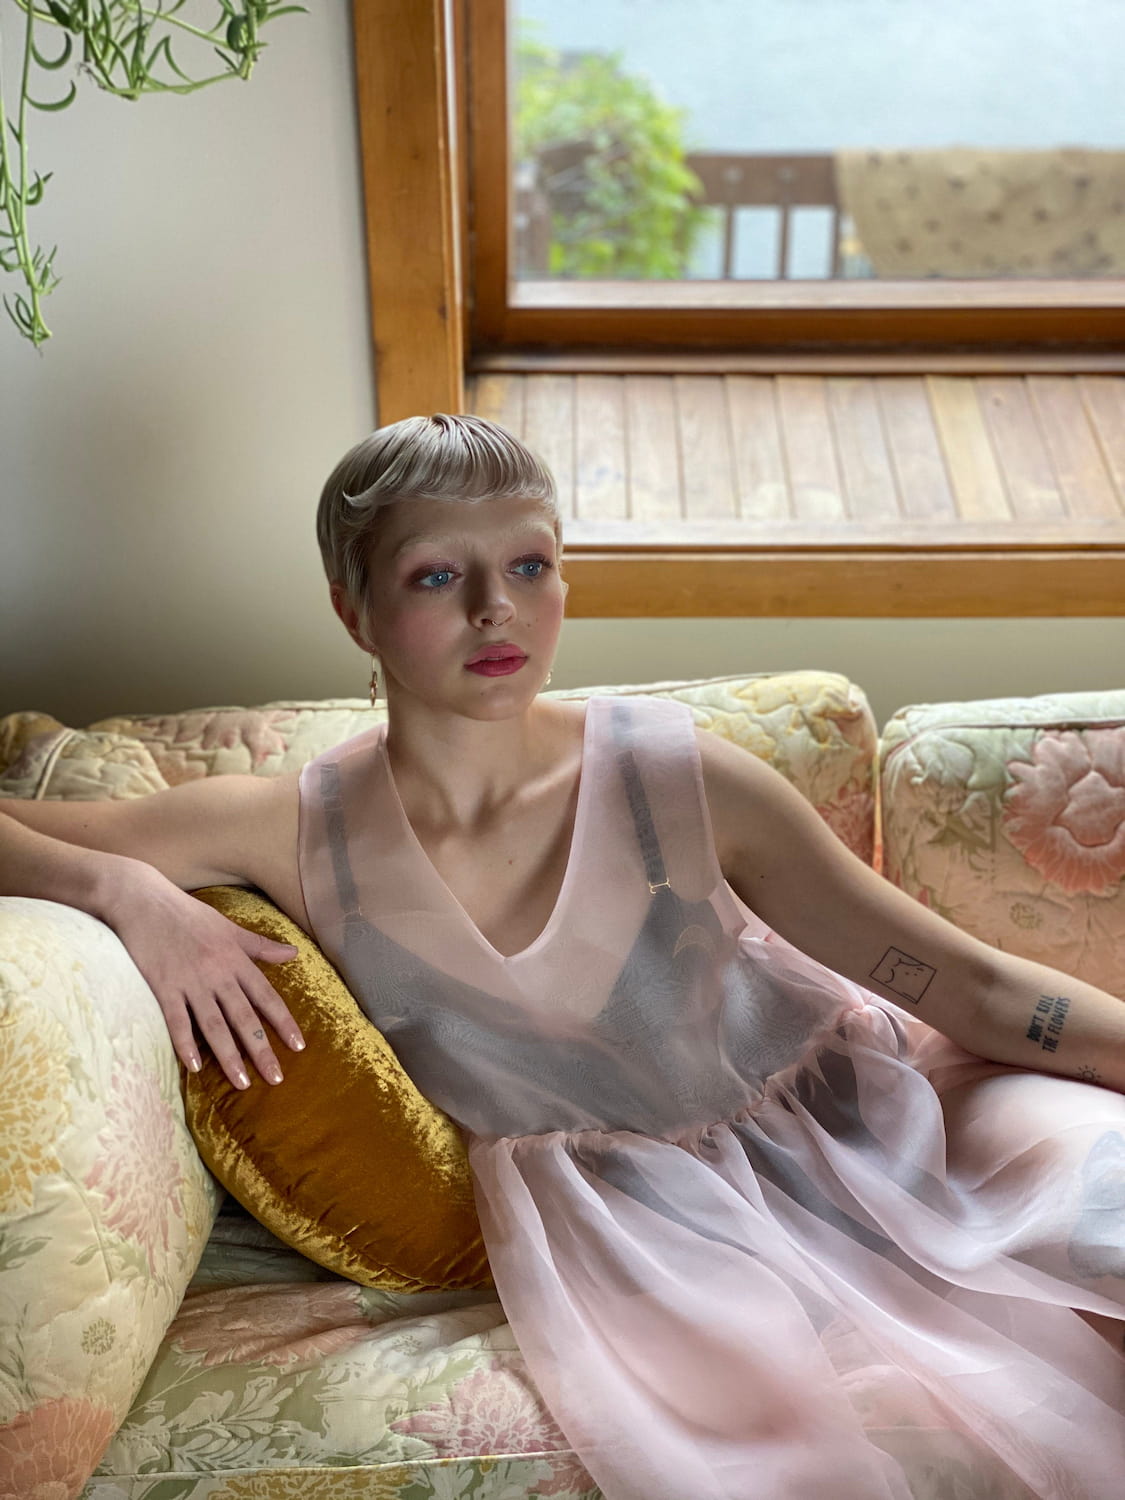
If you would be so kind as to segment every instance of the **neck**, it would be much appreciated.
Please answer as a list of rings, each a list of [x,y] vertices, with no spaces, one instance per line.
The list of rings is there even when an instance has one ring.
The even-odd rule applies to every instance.
[[[491,822],[566,759],[573,732],[571,714],[552,703],[536,700],[523,712],[501,720],[474,720],[463,715],[434,712],[414,705],[398,705],[388,699],[387,753],[400,799],[411,814],[411,821],[436,829],[471,831]]]

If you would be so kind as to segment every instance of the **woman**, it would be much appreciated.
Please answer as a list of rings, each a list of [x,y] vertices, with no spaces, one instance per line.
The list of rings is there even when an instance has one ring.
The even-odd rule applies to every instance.
[[[347,454],[325,485],[316,523],[333,605],[353,640],[380,662],[389,722],[320,755],[296,777],[214,777],[132,803],[6,805],[0,831],[6,890],[83,905],[116,929],[156,994],[183,1062],[198,1067],[194,1023],[232,1080],[249,1087],[242,1051],[271,1082],[281,1077],[259,1017],[295,1047],[298,1028],[252,959],[282,962],[289,949],[254,937],[183,893],[215,882],[258,885],[319,941],[423,1091],[463,1126],[496,1287],[534,1380],[608,1500],[906,1500],[920,1481],[895,1446],[900,1431],[932,1428],[941,1465],[965,1464],[973,1495],[1104,1498],[1118,1490],[1124,1457],[1125,1007],[1104,991],[979,943],[903,895],[850,854],[784,779],[746,753],[694,728],[686,707],[652,698],[541,699],[563,618],[559,523],[550,474],[504,429],[478,418],[433,416],[382,428]]]

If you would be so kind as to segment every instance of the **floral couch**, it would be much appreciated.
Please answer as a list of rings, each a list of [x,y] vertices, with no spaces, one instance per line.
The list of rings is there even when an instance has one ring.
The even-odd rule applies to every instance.
[[[599,1495],[540,1401],[492,1292],[390,1294],[346,1282],[286,1247],[224,1193],[202,1164],[185,1123],[177,1063],[156,1002],[114,933],[85,913],[53,902],[0,898],[0,1500],[520,1500],[527,1495],[593,1500]],[[914,896],[992,944],[1050,963],[1125,997],[1125,691],[902,708],[879,734],[862,691],[836,674],[806,671],[554,694],[655,692],[687,701],[701,724],[742,744],[790,778],[850,848]],[[0,797],[135,797],[196,777],[227,772],[284,773],[370,725],[378,711],[357,700],[120,716],[77,730],[35,711],[0,718]],[[954,1434],[920,1424],[877,1379],[864,1394],[870,1431],[883,1427],[920,1500],[979,1493]]]

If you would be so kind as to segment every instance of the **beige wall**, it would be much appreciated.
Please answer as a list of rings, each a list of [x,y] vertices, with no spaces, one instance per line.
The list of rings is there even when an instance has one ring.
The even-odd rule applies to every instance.
[[[0,712],[37,707],[76,725],[113,712],[364,694],[367,664],[330,611],[312,523],[320,484],[337,457],[375,422],[347,4],[323,1],[269,29],[271,44],[250,84],[226,83],[190,97],[148,98],[135,105],[105,97],[85,81],[71,110],[32,118],[33,164],[55,174],[32,221],[38,243],[59,246],[56,267],[65,280],[44,306],[56,337],[38,355],[4,323],[0,340]],[[865,687],[881,720],[902,702],[1120,685],[1125,675],[1125,620],[867,621],[865,620],[573,621],[563,635],[553,686],[814,666],[844,671]],[[9,99],[20,13],[3,5],[0,22]]]

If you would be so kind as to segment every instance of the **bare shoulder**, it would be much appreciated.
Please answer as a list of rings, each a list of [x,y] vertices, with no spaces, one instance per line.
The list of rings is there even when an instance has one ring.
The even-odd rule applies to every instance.
[[[733,852],[745,855],[745,830],[762,824],[762,813],[779,797],[800,797],[782,775],[751,751],[733,743],[715,732],[695,726],[695,735],[700,758],[705,794],[714,832],[715,844],[721,867],[727,874]]]
[[[308,933],[311,929],[304,902],[298,863],[299,809],[299,772],[271,777],[233,777],[245,784],[237,792],[237,804],[232,824],[230,854],[225,862],[232,871],[228,883],[257,887]]]
[[[171,830],[185,829],[193,815],[198,816],[200,833],[195,862],[179,870],[177,883],[193,890],[207,883],[257,887],[306,931],[310,930],[298,872],[299,772],[270,777],[236,774],[209,777],[162,795],[180,798],[174,817],[169,806],[165,826]],[[174,844],[191,848],[190,834],[185,832]],[[157,839],[162,829],[156,824],[152,836]],[[140,800],[154,804],[156,798]]]

